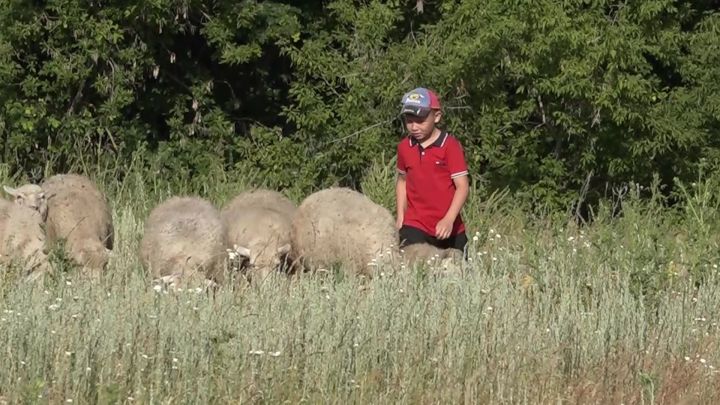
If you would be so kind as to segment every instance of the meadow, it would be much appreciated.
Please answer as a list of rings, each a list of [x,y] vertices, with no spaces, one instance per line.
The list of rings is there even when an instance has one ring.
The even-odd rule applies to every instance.
[[[58,262],[58,274],[40,284],[21,284],[11,267],[0,273],[0,403],[646,403],[717,403],[720,399],[720,354],[718,318],[720,311],[717,183],[709,179],[677,188],[676,200],[670,209],[653,189],[632,188],[622,199],[622,215],[612,216],[612,201],[597,208],[595,222],[581,226],[564,215],[532,215],[516,207],[508,193],[474,193],[465,209],[470,239],[470,258],[459,275],[436,277],[428,275],[431,264],[406,270],[380,261],[382,275],[372,280],[326,275],[306,275],[291,279],[281,276],[249,288],[224,288],[211,295],[199,290],[169,291],[154,287],[136,257],[145,217],[153,205],[167,196],[188,191],[154,182],[145,172],[115,182],[113,176],[97,177],[112,201],[117,244],[105,275],[99,280],[89,280]],[[363,190],[380,203],[391,204],[392,174],[386,166],[368,174]],[[251,184],[218,177],[196,191],[220,204]],[[15,181],[0,172],[3,182]]]

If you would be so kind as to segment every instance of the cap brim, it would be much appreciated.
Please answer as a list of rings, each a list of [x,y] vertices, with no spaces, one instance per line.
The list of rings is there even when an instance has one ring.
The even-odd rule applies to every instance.
[[[416,106],[404,106],[401,110],[400,115],[411,115],[419,117],[426,117],[429,113],[432,110],[427,108]]]

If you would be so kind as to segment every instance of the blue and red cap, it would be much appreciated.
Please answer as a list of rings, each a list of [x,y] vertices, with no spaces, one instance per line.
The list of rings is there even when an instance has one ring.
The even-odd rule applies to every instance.
[[[438,96],[432,91],[426,88],[419,87],[409,92],[404,95],[401,102],[402,106],[400,114],[408,114],[420,117],[424,117],[428,115],[431,110],[438,110],[441,108]]]

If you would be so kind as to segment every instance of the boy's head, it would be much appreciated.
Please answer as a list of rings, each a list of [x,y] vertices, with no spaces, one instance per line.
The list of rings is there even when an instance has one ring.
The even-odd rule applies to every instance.
[[[429,138],[435,130],[442,117],[441,106],[438,96],[432,91],[421,87],[413,90],[405,94],[402,99],[401,115],[408,131],[416,140],[420,141]]]

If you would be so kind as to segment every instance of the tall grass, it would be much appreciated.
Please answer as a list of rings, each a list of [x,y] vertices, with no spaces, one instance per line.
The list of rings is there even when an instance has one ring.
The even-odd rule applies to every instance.
[[[471,255],[462,275],[434,278],[422,268],[403,271],[388,267],[375,280],[313,276],[277,279],[243,290],[222,289],[211,295],[193,290],[169,292],[155,290],[141,268],[136,255],[144,219],[152,206],[178,189],[155,183],[146,174],[128,175],[122,183],[101,180],[112,200],[117,244],[105,277],[91,282],[72,270],[37,285],[17,283],[10,268],[0,275],[0,346],[4,360],[0,372],[0,403],[230,403],[243,402],[280,403],[558,403],[716,403],[720,398],[718,386],[720,290],[717,275],[718,257],[716,197],[703,183],[687,189],[683,203],[672,209],[630,194],[618,219],[601,209],[594,224],[581,228],[571,222],[529,217],[515,207],[507,194],[474,195],[466,208]],[[193,191],[220,203],[253,183],[220,177]],[[368,176],[363,188],[369,195],[384,196],[393,171],[380,171]]]

